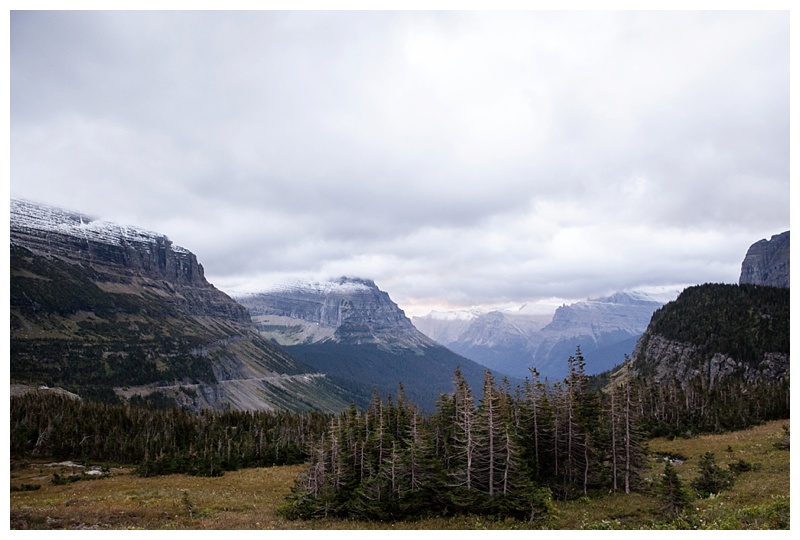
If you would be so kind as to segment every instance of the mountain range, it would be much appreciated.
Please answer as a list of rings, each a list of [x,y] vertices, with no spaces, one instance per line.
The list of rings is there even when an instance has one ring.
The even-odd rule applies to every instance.
[[[326,281],[286,283],[233,299],[209,283],[196,256],[161,234],[93,219],[86,215],[19,200],[10,201],[10,376],[16,391],[23,387],[58,387],[90,399],[139,401],[161,406],[180,405],[196,410],[205,408],[316,410],[341,411],[351,402],[364,406],[374,391],[397,396],[400,383],[406,396],[430,411],[441,392],[451,392],[454,370],[458,369],[473,389],[480,389],[485,370],[494,370],[496,379],[508,374],[513,385],[533,367],[553,381],[566,375],[566,360],[579,346],[586,361],[586,374],[608,371],[632,352],[641,369],[663,378],[700,372],[778,377],[788,372],[789,231],[752,244],[742,264],[741,285],[718,289],[708,286],[684,291],[676,302],[664,303],[676,296],[627,292],[559,307],[550,317],[525,309],[512,311],[437,313],[411,320],[372,280],[347,277]],[[706,334],[685,334],[679,321],[689,321]]]
[[[633,291],[617,293],[607,297],[592,299],[558,307],[551,316],[529,313],[522,309],[510,311],[432,313],[423,317],[414,317],[412,321],[421,331],[456,352],[498,371],[517,377],[524,377],[529,374],[529,368],[535,367],[541,376],[555,380],[563,377],[567,370],[566,360],[579,346],[586,361],[586,373],[592,374],[600,373],[622,362],[625,354],[631,354],[636,342],[645,330],[654,311],[678,295],[678,290],[657,294]]]

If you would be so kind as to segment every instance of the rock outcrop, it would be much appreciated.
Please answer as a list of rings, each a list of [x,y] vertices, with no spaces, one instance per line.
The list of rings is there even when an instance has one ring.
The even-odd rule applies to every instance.
[[[649,379],[655,384],[674,378],[680,381],[684,381],[699,377],[709,385],[713,386],[729,376],[736,375],[749,382],[761,379],[774,380],[789,376],[789,354],[781,352],[764,352],[760,361],[756,363],[742,361],[722,352],[709,352],[694,344],[672,340],[658,335],[648,335],[638,341],[632,356],[637,362],[638,369],[647,371]]]
[[[742,263],[739,284],[746,284],[763,285],[788,288],[790,284],[790,230],[780,234],[774,235],[768,240],[763,239],[750,246]]]
[[[205,280],[203,267],[198,262],[195,254],[177,245],[164,235],[137,228],[94,219],[82,214],[21,200],[11,200],[11,244],[21,246],[35,254],[93,268],[97,285],[107,291],[122,291],[127,286],[137,287],[143,284],[172,296],[172,300],[177,308],[190,315],[211,315],[249,324],[248,311]]]
[[[654,385],[674,379],[682,383],[695,379],[710,388],[726,378],[734,376],[746,382],[788,380],[790,367],[789,342],[789,291],[784,288],[750,285],[707,284],[686,288],[675,301],[667,304],[654,314],[647,329],[637,343],[632,355],[634,370]]]

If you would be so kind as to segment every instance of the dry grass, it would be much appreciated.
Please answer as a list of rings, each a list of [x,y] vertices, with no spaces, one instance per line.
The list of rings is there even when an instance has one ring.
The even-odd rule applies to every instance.
[[[675,526],[659,515],[657,498],[644,494],[617,494],[556,503],[556,513],[545,523],[531,524],[509,520],[490,520],[474,517],[443,518],[401,523],[358,522],[342,520],[288,521],[278,516],[275,510],[284,500],[302,466],[249,469],[227,473],[221,478],[208,478],[176,475],[148,478],[136,477],[128,469],[112,468],[110,477],[61,485],[50,484],[54,473],[67,476],[72,471],[66,466],[52,468],[43,463],[16,463],[11,465],[11,486],[40,485],[40,489],[29,491],[12,491],[10,498],[10,521],[12,529],[372,529],[507,529],[546,528],[568,530],[590,528],[644,529]],[[778,441],[788,421],[774,422],[745,431],[722,435],[673,440],[657,439],[650,442],[650,451],[678,454],[688,459],[675,468],[687,485],[696,474],[699,457],[706,451],[712,451],[722,467],[741,458],[757,466],[758,470],[739,475],[733,489],[714,498],[694,501],[692,526],[704,528],[760,528],[775,525],[765,517],[771,511],[768,506],[789,496],[789,452],[776,450],[772,444]],[[647,476],[654,478],[664,469],[661,463],[653,459]]]

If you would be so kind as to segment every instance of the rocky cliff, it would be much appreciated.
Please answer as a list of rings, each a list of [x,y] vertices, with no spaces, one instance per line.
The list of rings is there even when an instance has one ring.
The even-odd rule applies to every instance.
[[[769,240],[763,239],[753,244],[748,250],[742,263],[739,284],[745,284],[764,285],[789,288],[790,284],[790,232],[786,231],[780,234],[774,235]]]
[[[274,408],[342,410],[350,398],[329,380],[258,336],[246,309],[207,282],[194,253],[173,244],[165,235],[92,219],[84,215],[24,201],[12,200],[10,217],[11,255],[11,381],[17,383],[64,387],[84,396],[107,400],[137,396],[176,403],[194,408],[231,406],[244,409],[270,409]]]
[[[136,287],[143,284],[172,296],[176,308],[187,314],[208,316],[212,315],[243,323],[249,323],[249,316],[246,310],[205,280],[203,268],[193,253],[172,243],[166,236],[141,229],[93,219],[85,215],[21,200],[11,200],[11,244],[25,248],[33,254],[93,268],[96,272],[94,280],[101,289],[109,292],[124,291],[126,286]]]
[[[437,344],[419,332],[386,292],[379,289],[372,280],[342,277],[324,282],[299,282],[280,284],[270,289],[258,293],[236,296],[237,301],[247,308],[263,335],[283,345],[294,345],[328,341],[358,345],[365,344],[374,344],[386,349],[417,349]]]
[[[634,369],[654,384],[673,379],[684,381],[699,377],[708,388],[728,377],[737,377],[745,381],[788,379],[790,363],[789,348],[789,290],[782,288],[746,285],[707,284],[688,288],[673,302],[668,303],[654,314],[646,331],[637,343],[632,355]]]

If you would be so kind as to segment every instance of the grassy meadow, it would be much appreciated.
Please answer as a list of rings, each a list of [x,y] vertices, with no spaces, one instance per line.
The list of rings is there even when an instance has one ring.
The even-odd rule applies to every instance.
[[[596,494],[573,501],[555,501],[553,514],[544,521],[532,523],[462,516],[393,523],[336,520],[290,521],[279,516],[276,512],[303,466],[289,466],[238,470],[215,478],[175,475],[144,478],[136,476],[130,469],[108,466],[109,474],[105,477],[58,484],[52,482],[55,474],[62,478],[83,471],[67,462],[57,464],[42,461],[12,462],[10,473],[10,525],[12,529],[324,529],[417,529],[433,530],[456,529],[656,529],[667,528],[730,529],[785,529],[789,527],[789,451],[776,449],[789,420],[772,422],[743,431],[684,439],[654,439],[649,442],[650,457],[643,494]],[[696,475],[699,458],[707,451],[714,453],[717,463],[725,469],[730,464],[748,464],[751,470],[739,474],[732,488],[708,499],[694,499],[688,511],[676,520],[662,514],[660,499],[652,492],[663,469],[663,456],[670,456],[686,488]]]

